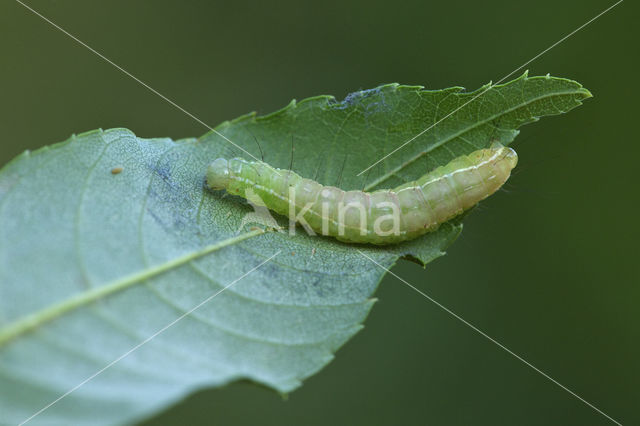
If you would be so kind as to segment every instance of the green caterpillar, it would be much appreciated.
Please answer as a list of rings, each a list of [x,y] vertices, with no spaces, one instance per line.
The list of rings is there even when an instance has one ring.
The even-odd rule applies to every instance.
[[[292,231],[298,222],[312,235],[319,234],[333,237],[345,242],[384,245],[406,241],[435,230],[441,224],[460,214],[495,192],[506,182],[517,163],[517,153],[512,149],[495,143],[490,148],[478,150],[466,156],[461,156],[413,181],[389,190],[378,190],[373,192],[347,191],[331,186],[324,186],[312,180],[304,178],[291,171],[276,169],[261,161],[249,161],[239,158],[230,159],[218,158],[209,165],[207,172],[207,185],[214,190],[225,189],[230,193],[253,201],[257,198],[269,209],[289,217]]]

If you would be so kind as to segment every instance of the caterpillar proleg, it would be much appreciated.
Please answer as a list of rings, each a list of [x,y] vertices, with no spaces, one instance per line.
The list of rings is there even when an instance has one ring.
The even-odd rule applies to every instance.
[[[359,191],[347,191],[331,186],[324,186],[312,180],[304,178],[291,171],[274,168],[266,163],[235,158],[230,160],[219,158],[212,162],[208,168],[206,177],[208,186],[215,190],[224,189],[229,193],[246,198],[257,196],[266,207],[304,226],[307,231],[333,237],[345,242],[384,245],[402,242],[435,230],[440,225],[465,211],[495,192],[506,182],[517,163],[517,153],[512,149],[495,143],[489,148],[477,150],[468,155],[459,157],[411,182],[406,183],[392,189],[369,192]]]

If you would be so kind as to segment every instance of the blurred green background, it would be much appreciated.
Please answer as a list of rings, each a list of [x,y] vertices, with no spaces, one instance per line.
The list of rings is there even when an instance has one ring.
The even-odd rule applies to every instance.
[[[445,257],[423,268],[402,260],[394,271],[623,424],[640,424],[640,339],[638,238],[638,192],[637,81],[638,5],[628,0],[528,66],[531,75],[547,74],[576,79],[596,96],[568,114],[525,126],[513,145],[521,156],[518,171],[506,188],[467,217],[464,232]],[[434,90],[460,84],[471,90],[490,80],[496,81],[613,3],[605,0],[516,2],[503,0],[430,2],[426,1],[214,2],[29,0],[30,5],[210,125],[254,110],[267,114],[295,99],[327,93],[342,99],[348,92],[390,82],[423,85]],[[376,293],[379,299],[362,331],[337,353],[335,361],[284,400],[274,392],[246,382],[216,390],[203,390],[149,421],[147,425],[218,424],[314,425],[337,424],[531,425],[604,425],[613,423],[389,275]],[[0,130],[0,163],[4,164],[25,149],[35,149],[93,128],[127,127],[142,137],[191,137],[207,130],[12,0],[0,3]]]

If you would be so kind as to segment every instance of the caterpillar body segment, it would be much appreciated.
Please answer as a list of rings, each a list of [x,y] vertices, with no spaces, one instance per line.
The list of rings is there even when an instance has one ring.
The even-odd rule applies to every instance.
[[[512,169],[517,165],[517,155],[513,149],[495,143],[491,148],[477,150],[469,155],[458,157],[446,165],[437,168],[418,179],[389,190],[379,190],[371,192],[347,191],[331,186],[324,186],[312,180],[304,178],[291,171],[273,168],[267,163],[236,158],[229,160],[220,157],[211,163],[207,171],[207,184],[212,189],[226,189],[229,193],[250,199],[256,196],[269,209],[286,216],[318,234],[334,237],[345,242],[385,245],[409,240],[434,230],[441,224],[462,213],[499,189],[509,177]]]

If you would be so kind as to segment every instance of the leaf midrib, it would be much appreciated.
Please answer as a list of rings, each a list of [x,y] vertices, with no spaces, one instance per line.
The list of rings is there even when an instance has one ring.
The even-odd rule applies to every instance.
[[[588,96],[589,92],[582,87],[572,91],[562,91],[544,95],[533,98],[526,102],[521,103],[511,108],[507,108],[500,113],[491,116],[484,120],[478,121],[458,132],[445,138],[410,158],[399,166],[386,172],[365,187],[365,190],[368,191],[374,188],[379,184],[383,182],[413,162],[437,148],[450,141],[481,125],[485,125],[489,122],[501,116],[526,106],[539,100],[556,96],[575,94],[584,94]]]
[[[110,282],[102,286],[89,289],[50,306],[25,316],[8,324],[0,330],[0,348],[12,340],[28,332],[73,310],[99,300],[130,287],[208,254],[223,248],[265,233],[264,229],[256,229],[209,245],[199,250],[193,251],[163,263],[142,270]]]

